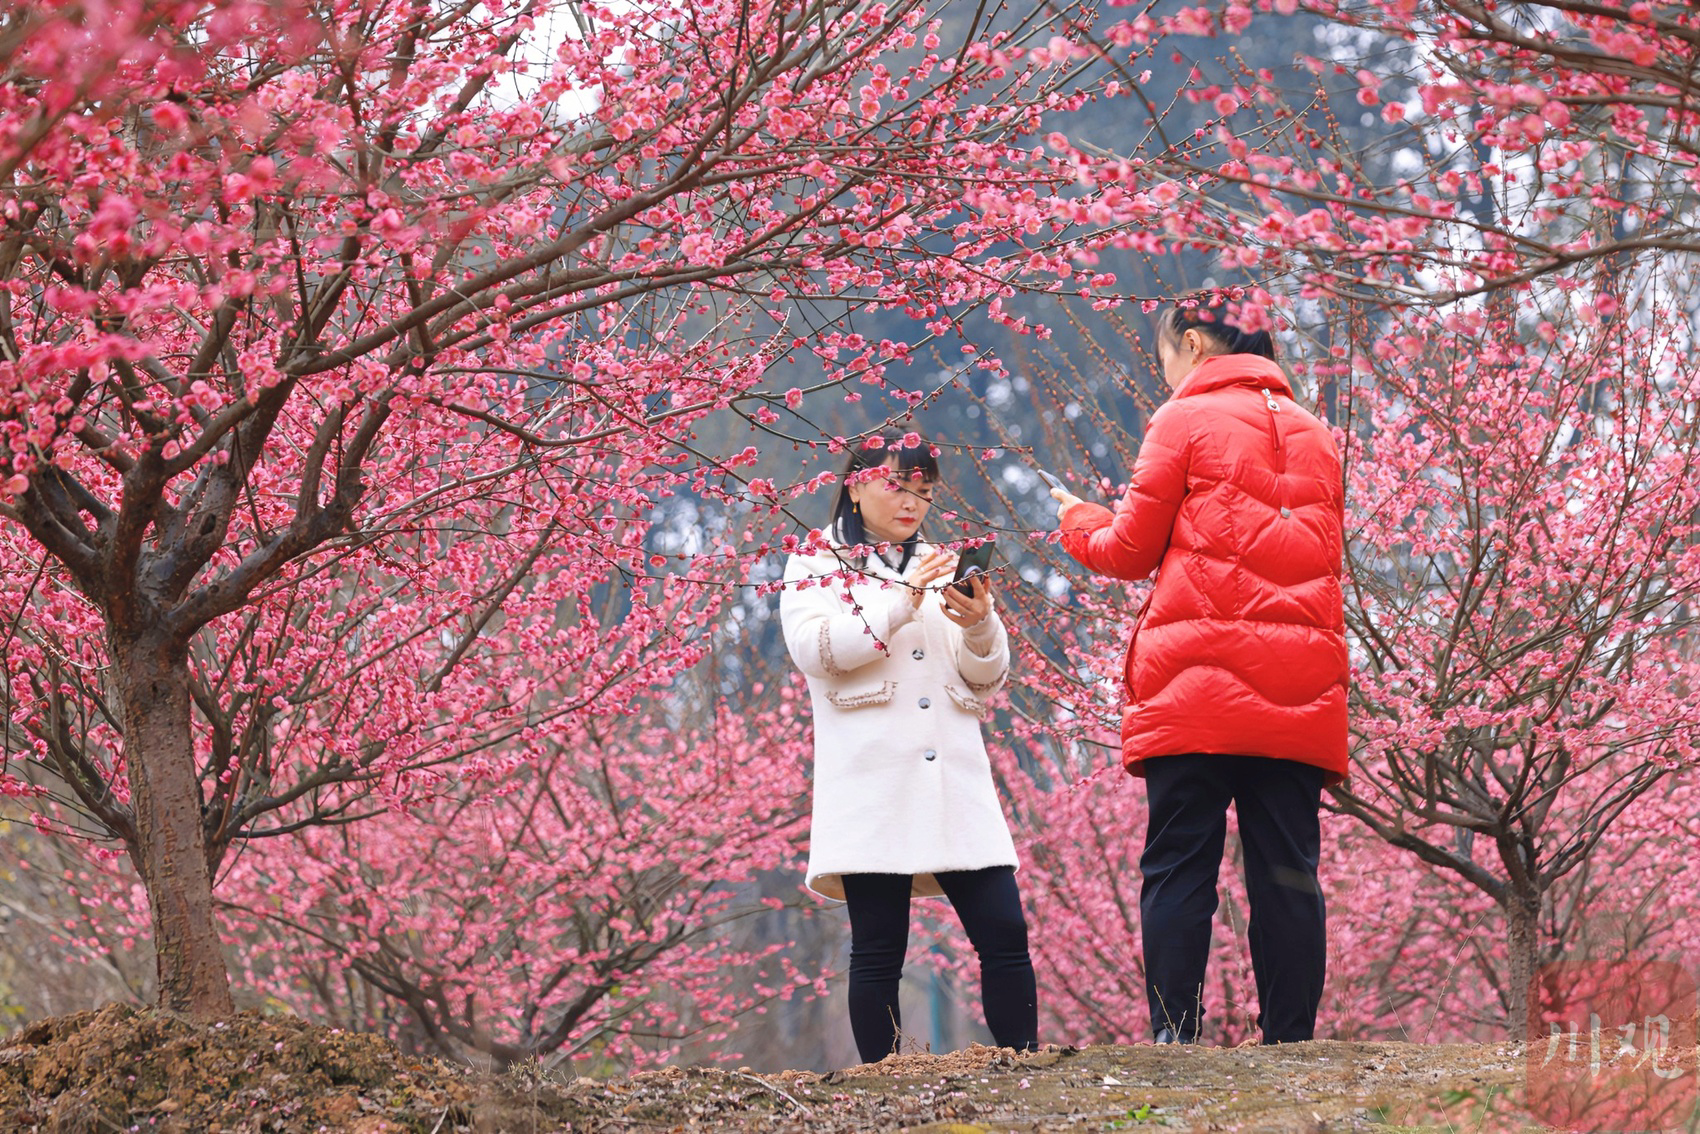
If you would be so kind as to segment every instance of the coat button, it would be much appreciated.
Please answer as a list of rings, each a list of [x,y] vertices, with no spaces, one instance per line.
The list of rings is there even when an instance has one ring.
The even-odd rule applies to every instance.
[[[1290,507],[1282,506],[1280,509],[1280,516],[1283,518],[1290,518],[1292,514]]]
[[[912,651],[912,658],[916,660],[922,660],[925,655],[924,650],[917,648]]]
[[[928,761],[934,761],[937,757],[937,751],[930,748],[924,751],[924,759]]]
[[[925,709],[930,707],[930,699],[926,697],[919,698],[918,704],[920,708]]]

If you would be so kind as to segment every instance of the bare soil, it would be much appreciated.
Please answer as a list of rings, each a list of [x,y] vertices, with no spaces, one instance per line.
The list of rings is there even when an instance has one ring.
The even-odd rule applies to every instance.
[[[1524,1060],[1515,1045],[1425,1045],[1323,1041],[1269,1048],[1110,1046],[1047,1049],[1029,1056],[982,1046],[947,1055],[904,1055],[824,1075],[811,1072],[768,1074],[716,1068],[672,1068],[616,1080],[576,1079],[530,1066],[496,1076],[405,1054],[377,1037],[251,1014],[208,1027],[159,1012],[112,1006],[95,1012],[37,1022],[0,1045],[0,1131],[106,1134],[114,1131],[235,1132],[525,1132],[707,1131],[818,1132],[908,1131],[928,1134],[1159,1129],[1322,1132],[1545,1131],[1523,1108]]]

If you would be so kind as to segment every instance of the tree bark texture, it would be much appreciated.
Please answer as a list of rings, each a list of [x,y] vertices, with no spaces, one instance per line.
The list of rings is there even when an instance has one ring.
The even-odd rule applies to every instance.
[[[1520,894],[1514,890],[1507,890],[1505,908],[1508,932],[1509,962],[1507,997],[1509,1038],[1515,1042],[1528,1038],[1530,1000],[1539,948],[1539,921],[1540,897]]]
[[[200,804],[202,798],[194,759],[187,652],[182,646],[151,637],[112,644],[123,700],[125,754],[137,834],[128,850],[145,884],[150,900],[160,1006],[204,1021],[234,1014],[228,971],[217,931]]]

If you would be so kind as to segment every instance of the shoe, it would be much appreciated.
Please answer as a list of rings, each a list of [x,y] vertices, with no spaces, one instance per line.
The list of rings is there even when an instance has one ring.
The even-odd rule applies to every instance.
[[[1196,1035],[1183,1035],[1171,1026],[1163,1026],[1157,1030],[1154,1042],[1156,1044],[1197,1043]]]

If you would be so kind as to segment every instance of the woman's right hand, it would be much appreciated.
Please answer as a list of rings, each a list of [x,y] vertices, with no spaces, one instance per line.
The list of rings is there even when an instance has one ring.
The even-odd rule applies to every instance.
[[[912,604],[917,608],[926,595],[929,585],[953,573],[957,556],[954,552],[940,549],[929,552],[910,570],[905,579],[910,589],[909,593]]]
[[[1053,488],[1050,494],[1056,502],[1059,522],[1066,511],[1074,505],[1082,502],[1080,498],[1060,488]]]

